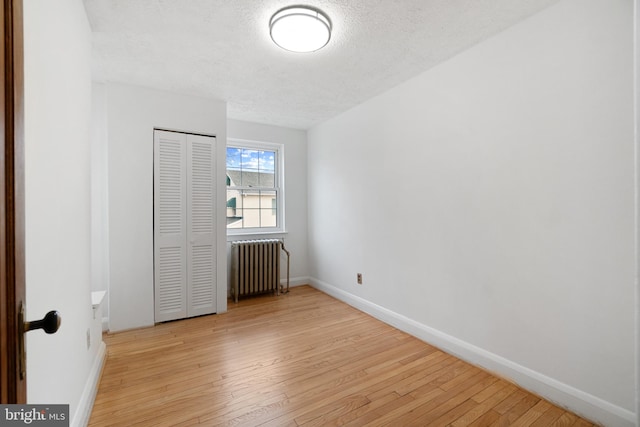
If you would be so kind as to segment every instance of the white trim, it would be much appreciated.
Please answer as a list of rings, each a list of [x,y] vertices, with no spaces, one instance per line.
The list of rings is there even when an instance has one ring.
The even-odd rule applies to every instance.
[[[237,138],[228,137],[227,140],[227,146],[236,146],[260,149],[264,149],[267,148],[273,150],[277,150],[282,147],[284,147],[282,143],[271,142],[267,141],[252,140]]]
[[[481,367],[526,389],[556,404],[597,423],[613,427],[632,427],[636,425],[636,415],[632,412],[509,360],[392,311],[315,278],[310,277],[310,285],[386,323],[448,352],[474,365]]]
[[[286,231],[278,231],[258,232],[250,231],[254,229],[236,229],[240,231],[232,234],[227,234],[227,244],[239,240],[243,240],[250,236],[256,236],[256,238],[260,238],[261,236],[270,235],[285,235],[289,233]]]
[[[101,341],[91,370],[88,377],[77,407],[70,424],[73,427],[87,426],[89,421],[100,381],[102,371],[106,357],[106,344],[102,341]]]

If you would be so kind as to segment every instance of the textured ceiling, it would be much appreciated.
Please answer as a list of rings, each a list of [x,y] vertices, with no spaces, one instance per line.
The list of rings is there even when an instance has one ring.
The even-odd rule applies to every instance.
[[[229,118],[304,129],[338,114],[422,72],[552,4],[559,0],[312,0],[305,3],[319,8],[329,15],[333,24],[332,39],[325,48],[315,53],[297,54],[281,50],[269,39],[268,20],[281,7],[299,3],[282,0],[84,0],[93,33],[93,71],[95,80],[127,83],[224,100],[228,103]]]

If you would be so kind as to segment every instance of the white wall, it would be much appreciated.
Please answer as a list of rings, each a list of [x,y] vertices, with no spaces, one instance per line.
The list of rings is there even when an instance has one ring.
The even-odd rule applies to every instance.
[[[115,331],[152,325],[154,321],[153,276],[153,129],[159,128],[212,135],[217,136],[218,172],[218,181],[222,186],[217,198],[218,208],[218,236],[224,236],[226,232],[224,180],[225,176],[226,132],[226,102],[177,94],[127,85],[107,83],[108,178],[109,208],[109,330]],[[218,313],[226,312],[226,254],[224,238],[220,238],[218,249],[218,294]]]
[[[25,0],[24,7],[25,43],[25,120],[26,266],[27,319],[41,319],[49,310],[56,309],[62,314],[62,324],[57,334],[49,336],[40,331],[27,333],[28,364],[27,399],[30,403],[70,404],[71,425],[83,425],[87,421],[104,355],[99,323],[94,322],[91,305],[90,143],[89,132],[91,102],[91,33],[81,0],[61,0],[54,2]],[[91,335],[89,349],[87,345],[87,330]]]
[[[284,145],[285,161],[285,223],[286,233],[274,235],[273,238],[282,238],[291,254],[291,262],[290,279],[291,285],[307,284],[309,280],[307,248],[307,150],[306,131],[235,120],[228,120],[227,125],[228,138],[265,142],[280,143]],[[241,236],[229,236],[227,241],[260,238],[260,235],[243,235]],[[286,271],[283,267],[281,277],[286,280]]]
[[[610,425],[634,425],[636,408],[635,377],[635,317],[633,72],[633,0],[565,0],[403,84],[308,131],[309,256],[312,284],[449,350],[512,379],[592,419]],[[356,285],[356,272],[364,273],[364,285]]]

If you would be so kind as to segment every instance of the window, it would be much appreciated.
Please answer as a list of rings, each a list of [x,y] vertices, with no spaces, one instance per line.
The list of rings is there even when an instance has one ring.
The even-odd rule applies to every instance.
[[[226,153],[227,213],[227,229],[230,234],[241,234],[269,232],[278,232],[283,230],[283,212],[282,167],[283,147],[278,144],[253,142],[237,140],[229,140]]]

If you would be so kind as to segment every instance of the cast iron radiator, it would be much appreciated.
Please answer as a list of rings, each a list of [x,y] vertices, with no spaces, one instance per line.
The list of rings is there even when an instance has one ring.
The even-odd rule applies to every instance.
[[[287,254],[287,285],[286,292],[289,292],[289,268],[290,254],[281,240],[273,239],[237,241],[231,244],[232,272],[232,294],[237,304],[239,296],[247,296],[269,292],[275,292],[278,296],[281,292],[280,277],[280,260],[281,250]]]

